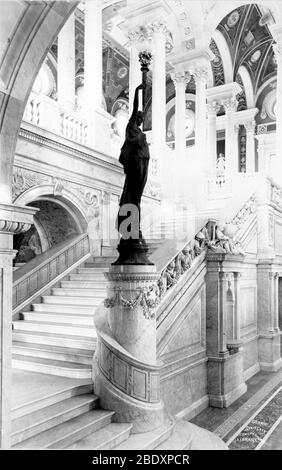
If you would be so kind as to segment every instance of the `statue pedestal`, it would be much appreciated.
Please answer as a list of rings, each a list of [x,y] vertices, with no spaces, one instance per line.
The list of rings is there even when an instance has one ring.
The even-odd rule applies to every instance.
[[[101,306],[97,309],[94,320],[98,338],[98,343],[95,358],[94,370],[95,374],[94,381],[95,393],[100,397],[100,404],[102,408],[115,411],[114,420],[118,422],[129,422],[133,424],[133,432],[137,433],[153,430],[163,424],[163,405],[160,399],[160,369],[161,365],[156,359],[156,320],[155,313],[158,302],[158,292],[157,281],[159,276],[154,265],[139,266],[133,265],[114,265],[106,275],[109,282],[107,291],[108,297]]]
[[[119,257],[117,261],[111,264],[114,265],[133,265],[137,266],[144,265],[154,265],[148,258],[148,252],[149,250],[145,240],[141,234],[140,238],[134,239],[130,238],[126,240],[126,239],[121,238],[120,242],[117,248],[119,253]]]

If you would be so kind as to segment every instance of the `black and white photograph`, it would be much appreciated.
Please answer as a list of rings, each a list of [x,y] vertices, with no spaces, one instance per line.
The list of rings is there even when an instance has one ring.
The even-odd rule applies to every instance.
[[[282,451],[282,0],[56,0],[0,0],[0,450],[10,451],[1,455],[26,459],[28,469],[38,452],[37,470],[46,459],[69,458],[80,468],[108,465],[126,469],[133,465],[198,465],[195,451],[212,451],[210,465],[228,464],[240,450]]]

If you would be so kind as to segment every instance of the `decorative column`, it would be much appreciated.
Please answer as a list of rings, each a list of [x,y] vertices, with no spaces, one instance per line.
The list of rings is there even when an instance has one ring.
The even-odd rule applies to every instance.
[[[282,25],[276,24],[270,27],[275,42],[273,46],[274,53],[277,66],[277,93],[276,116],[276,153],[278,162],[278,166],[279,170],[275,176],[277,178],[277,182],[281,183],[282,179]]]
[[[129,32],[130,48],[130,52],[129,75],[129,116],[131,115],[133,108],[133,103],[135,91],[136,87],[141,84],[142,80],[142,76],[140,68],[140,65],[138,57],[139,50],[137,46],[138,40],[136,36],[139,30],[136,32]],[[140,102],[140,109],[142,109],[142,106]]]
[[[243,378],[243,359],[240,340],[238,342],[239,314],[239,309],[238,304],[240,297],[238,280],[238,276],[242,268],[243,259],[243,255],[218,252],[207,252],[207,272],[206,281],[207,311],[206,313],[208,369],[208,393],[210,406],[222,408],[227,407],[245,393],[247,388]]]
[[[12,302],[12,294],[13,278],[12,261],[16,253],[13,249],[13,234],[27,231],[31,226],[33,220],[33,216],[38,209],[27,207],[19,207],[12,205],[5,204],[0,204],[0,320],[0,346],[1,350],[0,355],[0,448],[5,449],[9,448],[11,444],[10,440],[11,434],[11,402],[12,380]]]
[[[254,135],[256,124],[257,123],[253,120],[244,123],[244,126],[246,130],[246,173],[251,174],[255,172],[255,142]]]
[[[185,125],[186,119],[186,99],[185,97],[186,87],[190,77],[188,73],[184,71],[177,71],[170,74],[174,83],[175,89],[175,150],[177,158],[183,158],[186,147]]]
[[[273,269],[273,265],[275,261],[274,238],[274,217],[270,204],[272,200],[272,192],[274,188],[266,178],[262,177],[258,185],[257,204],[257,222],[258,244],[258,255],[257,278],[258,332],[259,336],[258,343],[258,347],[259,361],[261,370],[270,371],[275,371],[282,367],[282,359],[280,356],[280,334],[278,329],[277,298],[277,281]]]
[[[68,110],[72,111],[75,106],[75,16],[74,12],[68,19],[58,36],[58,52],[57,71],[58,101],[60,105]]]
[[[220,109],[220,105],[215,100],[207,104],[208,122],[207,140],[208,144],[207,146],[209,158],[209,166],[208,164],[209,171],[209,175],[212,179],[216,177],[217,161],[217,139],[216,120],[216,116]]]
[[[234,96],[226,98],[222,101],[222,105],[224,106],[226,118],[225,139],[225,156],[226,174],[227,178],[231,177],[238,172],[238,138],[236,142],[236,137],[234,121],[234,114],[237,108],[237,101]]]
[[[274,278],[274,330],[278,332],[280,332],[279,325],[279,274],[280,273],[276,272]]]
[[[156,155],[162,155],[166,140],[166,50],[165,48],[167,28],[162,21],[159,22],[154,22],[151,26],[153,42],[153,71],[152,94],[152,125],[153,139]]]
[[[257,151],[258,153],[258,172],[262,175],[267,175],[269,171],[269,167],[265,150],[265,142],[267,130],[267,126],[263,126],[261,125],[259,126],[258,127],[257,134],[255,137],[258,143]]]
[[[103,73],[102,52],[102,4],[101,0],[85,1],[85,23],[84,46],[84,84],[86,104],[89,116],[93,118],[96,109],[102,106],[102,97],[103,93],[102,86]]]
[[[207,113],[206,102],[206,87],[208,76],[208,67],[202,66],[203,67],[194,68],[192,71],[195,80],[196,86],[196,92],[195,115],[195,147],[196,153],[200,161],[200,169],[204,170],[207,147],[207,134],[206,117]]]

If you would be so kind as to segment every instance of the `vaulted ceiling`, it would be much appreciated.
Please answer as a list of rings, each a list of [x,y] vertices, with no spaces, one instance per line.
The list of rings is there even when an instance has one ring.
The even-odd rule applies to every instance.
[[[265,22],[264,17],[260,9],[256,4],[252,4],[239,7],[226,16],[220,23],[217,28],[223,35],[229,47],[233,65],[233,75],[235,80],[240,66],[245,66],[249,72],[255,93],[265,81],[276,75],[276,67],[273,49],[272,48],[273,39],[268,26]]]

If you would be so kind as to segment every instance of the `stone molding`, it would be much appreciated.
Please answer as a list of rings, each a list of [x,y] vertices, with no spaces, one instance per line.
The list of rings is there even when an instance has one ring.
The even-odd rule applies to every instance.
[[[5,234],[16,234],[28,231],[33,223],[33,217],[38,209],[29,207],[25,207],[17,206],[10,204],[0,204],[0,233]]]
[[[94,150],[90,153],[75,148],[75,146],[79,146],[81,144],[75,143],[72,147],[66,144],[50,138],[31,131],[25,128],[20,128],[19,137],[24,138],[24,139],[44,146],[53,150],[60,151],[72,156],[86,160],[93,164],[94,163],[105,168],[113,169],[117,172],[122,173],[122,169],[118,163],[113,157],[110,157]],[[111,162],[104,159],[109,157],[113,161]],[[82,149],[86,146],[81,145]],[[63,137],[60,139],[64,139]]]
[[[75,197],[79,199],[81,207],[86,215],[86,217],[91,219],[99,217],[100,213],[100,202],[101,196],[100,191],[85,186],[84,188],[77,184],[57,177],[36,172],[18,167],[14,167],[13,174],[13,185],[12,189],[13,195],[13,200],[15,200],[27,191],[34,187],[42,186],[46,185],[53,186],[53,194],[57,196],[62,195],[65,190],[75,195]]]

